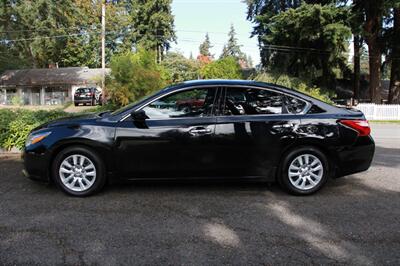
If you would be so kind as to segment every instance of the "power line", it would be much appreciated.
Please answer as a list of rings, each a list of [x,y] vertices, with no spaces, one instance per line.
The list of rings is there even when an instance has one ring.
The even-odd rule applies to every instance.
[[[333,53],[333,51],[324,50],[320,49],[304,47],[295,46],[273,45],[262,45],[261,47],[275,52],[288,53],[302,53],[306,52],[315,54],[326,55]],[[93,34],[100,34],[102,30],[94,30],[90,31],[86,31],[78,33],[67,34],[48,36],[38,36],[30,38],[8,39],[0,39],[0,43],[6,43],[22,41],[31,41],[45,39],[77,37],[82,36],[87,36]],[[201,40],[189,39],[185,38],[178,41],[182,42],[201,43]],[[117,31],[110,31],[104,33],[107,35],[120,33],[127,28],[123,28]],[[242,47],[259,50],[259,47],[252,46],[246,45],[239,45]],[[376,56],[364,55],[360,55],[361,58],[376,58]],[[354,54],[347,52],[342,52],[339,54],[346,55],[350,55],[354,57]],[[165,37],[162,35],[151,35],[156,38],[160,38]],[[213,43],[213,45],[217,45],[222,46],[226,43]],[[146,34],[135,34],[135,36],[143,36]],[[391,58],[394,59],[399,59],[397,58]]]
[[[42,27],[35,29],[28,29],[14,30],[0,31],[0,34],[6,33],[10,33],[27,32],[43,32],[53,30],[57,30],[74,29],[79,29],[81,30],[86,27],[76,26],[72,26],[70,27],[56,27],[50,28],[46,27]],[[88,28],[98,25],[101,25],[99,24],[90,24]]]

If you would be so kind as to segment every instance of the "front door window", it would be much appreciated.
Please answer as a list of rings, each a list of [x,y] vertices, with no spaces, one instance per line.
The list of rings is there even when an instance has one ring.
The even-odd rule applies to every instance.
[[[143,108],[147,116],[151,119],[162,119],[190,117],[203,117],[210,116],[212,112],[214,104],[214,97],[216,89],[208,88],[203,89],[199,89],[187,90],[171,94],[155,101]]]

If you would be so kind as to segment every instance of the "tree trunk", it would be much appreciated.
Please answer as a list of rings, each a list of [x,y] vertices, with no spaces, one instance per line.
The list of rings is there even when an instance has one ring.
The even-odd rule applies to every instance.
[[[353,86],[353,97],[356,101],[357,100],[359,99],[360,85],[360,52],[361,46],[362,44],[360,35],[354,34],[354,44],[353,42],[354,48],[354,67]]]
[[[388,101],[392,104],[400,104],[400,8],[394,8],[394,30],[392,44],[392,58],[390,82],[389,93],[389,97]]]
[[[382,55],[379,43],[379,36],[382,26],[382,8],[383,4],[381,0],[368,0],[367,4],[365,29],[366,35],[366,41],[368,46],[369,56],[369,69],[370,73],[369,81],[371,101],[375,103],[381,103],[381,59]]]

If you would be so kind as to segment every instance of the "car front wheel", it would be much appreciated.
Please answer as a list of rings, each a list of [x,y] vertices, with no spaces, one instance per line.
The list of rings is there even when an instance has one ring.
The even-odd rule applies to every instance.
[[[311,194],[321,189],[328,179],[328,162],[326,156],[318,149],[311,147],[303,147],[288,153],[284,160],[281,171],[280,184],[292,194],[301,195],[306,195]]]
[[[104,186],[106,178],[104,166],[100,157],[95,153],[89,149],[82,147],[70,147],[60,152],[56,157],[53,163],[53,177],[58,186],[65,192],[70,195],[77,196],[88,196],[98,191]]]

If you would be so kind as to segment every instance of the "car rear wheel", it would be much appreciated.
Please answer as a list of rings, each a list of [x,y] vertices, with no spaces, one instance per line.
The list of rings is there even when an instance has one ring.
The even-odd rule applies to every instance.
[[[60,152],[56,157],[53,163],[53,177],[58,186],[65,192],[70,195],[77,196],[88,196],[100,190],[104,186],[106,179],[104,165],[100,157],[95,153],[89,149],[77,146],[68,148]]]
[[[311,147],[302,147],[288,153],[283,162],[281,171],[280,184],[292,194],[301,195],[306,195],[311,194],[321,189],[328,179],[328,162],[326,156],[318,149]]]

